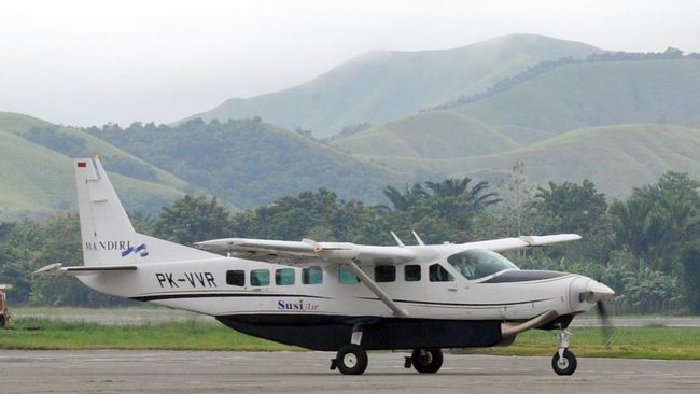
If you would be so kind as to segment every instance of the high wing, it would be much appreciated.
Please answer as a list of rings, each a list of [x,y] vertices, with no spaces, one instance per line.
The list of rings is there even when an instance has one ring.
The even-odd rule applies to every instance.
[[[516,238],[505,238],[490,240],[471,242],[461,245],[466,245],[478,249],[484,249],[496,252],[534,247],[541,247],[557,243],[578,240],[582,238],[580,235],[574,234],[556,234],[558,235],[536,236],[523,236]]]
[[[326,263],[345,264],[349,261],[364,265],[391,264],[405,264],[411,262],[420,262],[433,259],[443,253],[455,253],[470,249],[482,249],[498,252],[509,250],[544,246],[561,242],[577,240],[582,238],[574,233],[542,236],[525,236],[517,238],[505,238],[457,244],[450,243],[435,245],[403,246],[403,242],[396,246],[373,246],[342,242],[318,242],[308,239],[300,241],[291,241],[239,238],[214,239],[195,243],[197,247],[208,251],[224,253],[234,256],[256,261],[296,265],[308,265]]]
[[[195,243],[196,246],[202,249],[215,252],[225,252],[230,255],[251,260],[288,264],[318,264],[323,262],[332,263],[344,263],[350,260],[366,265],[383,264],[403,264],[415,260],[418,253],[415,248],[373,246],[342,242],[318,242],[308,239],[300,241],[291,241],[256,239],[237,238],[227,238],[204,241]]]

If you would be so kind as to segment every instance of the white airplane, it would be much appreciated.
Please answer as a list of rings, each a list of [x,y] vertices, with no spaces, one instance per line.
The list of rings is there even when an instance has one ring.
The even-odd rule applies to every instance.
[[[138,233],[134,230],[98,158],[76,159],[75,165],[83,246],[84,265],[66,267],[55,263],[37,270],[36,274],[76,276],[88,286],[103,293],[205,314],[240,332],[308,349],[338,352],[330,367],[344,374],[357,375],[364,373],[367,365],[367,350],[413,350],[405,359],[405,367],[413,365],[419,373],[436,373],[443,364],[443,348],[487,347],[511,344],[518,334],[530,329],[556,330],[561,343],[550,364],[558,375],[572,375],[576,368],[576,358],[569,348],[570,333],[567,329],[573,317],[614,296],[614,292],[603,284],[584,276],[557,271],[521,270],[497,252],[546,245],[579,239],[578,235],[571,234],[509,238],[454,244],[427,245],[414,233],[418,246],[407,246],[394,235],[398,245],[391,247],[369,246],[343,242],[287,241],[234,238],[199,242],[196,249]]]

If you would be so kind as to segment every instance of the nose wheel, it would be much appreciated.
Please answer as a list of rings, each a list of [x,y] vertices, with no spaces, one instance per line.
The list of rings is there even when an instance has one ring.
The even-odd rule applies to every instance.
[[[558,336],[560,340],[560,346],[558,350],[554,355],[551,362],[551,366],[556,374],[562,376],[569,376],[574,374],[577,366],[577,361],[575,355],[569,350],[571,333],[565,329],[559,329]]]
[[[573,375],[576,369],[577,365],[576,357],[572,352],[567,349],[561,349],[563,351],[555,353],[552,359],[551,363],[552,367],[556,374],[562,376],[566,376]]]

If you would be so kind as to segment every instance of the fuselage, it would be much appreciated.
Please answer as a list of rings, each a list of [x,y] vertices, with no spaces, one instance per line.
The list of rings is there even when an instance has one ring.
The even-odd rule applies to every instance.
[[[332,316],[392,318],[394,314],[368,288],[340,266],[311,267],[294,267],[221,256],[207,261],[156,263],[140,266],[138,271],[115,274],[109,277],[87,276],[80,278],[88,285],[101,292],[215,316],[262,314],[280,316]],[[362,267],[364,271],[413,319],[486,320],[513,321],[526,320],[553,309],[560,315],[575,314],[591,308],[594,303],[582,302],[577,296],[595,281],[583,276],[555,271],[542,271],[507,269],[473,280],[466,279],[456,268],[445,261],[438,261],[413,264]],[[438,270],[443,276],[435,275]]]

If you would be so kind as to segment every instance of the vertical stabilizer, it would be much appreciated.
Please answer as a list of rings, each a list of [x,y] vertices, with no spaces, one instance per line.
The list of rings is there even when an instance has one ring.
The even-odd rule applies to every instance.
[[[130,248],[138,247],[136,233],[121,203],[114,190],[107,174],[102,167],[99,157],[75,159],[76,182],[77,186],[84,262],[85,266],[96,265],[107,265],[124,263],[122,254]]]
[[[84,264],[86,266],[121,265],[184,261],[200,261],[205,259],[220,258],[221,256],[153,237],[136,233],[115,191],[107,174],[102,167],[99,157],[75,159],[76,182],[78,194]]]

